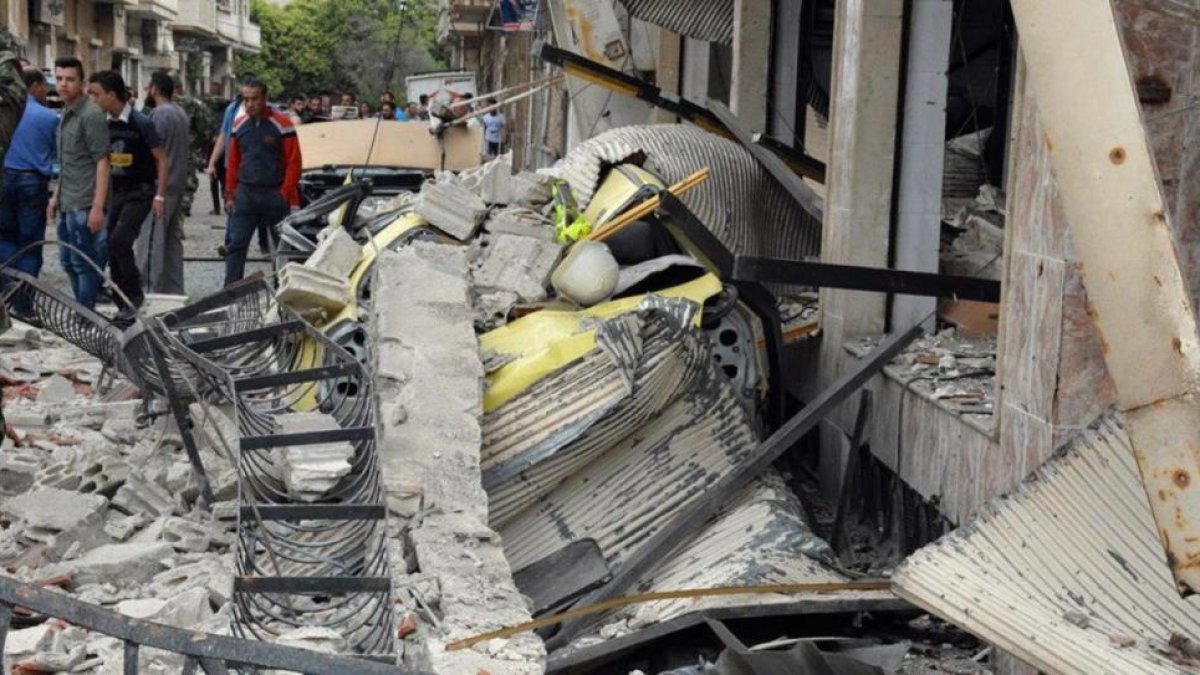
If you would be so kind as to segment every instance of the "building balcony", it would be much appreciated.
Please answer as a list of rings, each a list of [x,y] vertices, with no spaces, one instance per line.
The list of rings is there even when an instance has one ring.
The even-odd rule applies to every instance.
[[[184,0],[179,9],[179,14],[172,24],[171,29],[176,33],[182,33],[193,37],[214,38],[218,35],[217,12],[215,0]]]
[[[220,37],[236,45],[240,43],[241,39],[240,16],[221,10],[221,6],[218,3],[217,22],[217,31]]]
[[[442,37],[453,35],[458,36],[478,36],[486,32],[486,24],[489,16],[493,9],[493,3],[487,0],[455,0],[446,5],[442,16],[439,28]]]
[[[142,56],[142,66],[150,70],[170,70],[177,69],[179,65],[178,60],[175,54],[146,54]]]
[[[129,5],[126,10],[131,14],[140,16],[146,19],[152,19],[162,21],[174,21],[179,13],[179,0],[140,0],[134,5]]]
[[[241,25],[242,33],[242,44],[246,51],[257,53],[261,51],[261,30],[259,25],[247,21]]]

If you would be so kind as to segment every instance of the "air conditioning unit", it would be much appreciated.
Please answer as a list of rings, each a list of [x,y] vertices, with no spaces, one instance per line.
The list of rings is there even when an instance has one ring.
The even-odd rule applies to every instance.
[[[32,14],[32,21],[44,24],[58,26],[63,26],[65,21],[65,0],[36,0],[31,4]]]

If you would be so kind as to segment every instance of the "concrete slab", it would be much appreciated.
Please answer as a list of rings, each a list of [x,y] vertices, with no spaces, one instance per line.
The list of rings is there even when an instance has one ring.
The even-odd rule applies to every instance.
[[[355,448],[349,441],[321,444],[293,446],[275,449],[272,454],[288,492],[298,498],[310,501],[321,497],[351,471]],[[317,412],[283,414],[275,417],[275,430],[277,434],[289,434],[338,429],[339,425],[333,415]]]
[[[350,288],[345,278],[336,277],[316,269],[295,263],[288,263],[279,271],[279,287],[276,293],[276,300],[301,313],[317,309],[333,313],[339,311],[349,303],[351,298]]]
[[[383,253],[376,266],[375,288],[403,288],[389,303],[374,303],[371,322],[379,427],[378,447],[385,484],[389,492],[404,490],[395,497],[407,500],[417,491],[427,515],[416,520],[409,530],[419,574],[437,579],[441,619],[439,626],[418,629],[406,639],[406,662],[441,673],[539,673],[544,671],[545,652],[540,640],[530,634],[515,640],[512,648],[489,653],[485,647],[446,653],[444,644],[476,633],[529,620],[529,608],[515,586],[497,535],[487,525],[487,497],[481,484],[480,461],[483,368],[473,327],[467,249],[418,241],[400,251]]]
[[[563,247],[557,243],[521,236],[501,234],[489,238],[477,261],[472,274],[475,287],[485,291],[512,291],[524,302],[535,302],[547,298],[547,287],[551,273],[560,259]]]
[[[454,182],[449,181],[431,182],[423,184],[415,206],[416,213],[438,229],[461,241],[465,241],[475,234],[487,213],[488,207],[478,195]]]
[[[362,255],[362,246],[358,243],[343,229],[339,227],[329,230],[310,257],[305,261],[304,266],[324,273],[337,278],[348,278]]]

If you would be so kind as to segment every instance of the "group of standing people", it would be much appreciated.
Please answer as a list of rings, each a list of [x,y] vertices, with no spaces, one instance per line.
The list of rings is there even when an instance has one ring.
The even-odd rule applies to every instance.
[[[54,81],[63,106],[59,114],[47,107],[48,82],[40,69],[21,66],[0,43],[0,152],[4,178],[0,192],[0,262],[36,278],[43,265],[42,246],[48,224],[54,223],[60,244],[59,259],[77,302],[92,310],[101,295],[106,267],[118,292],[111,298],[118,308],[114,324],[130,325],[147,292],[184,294],[183,220],[197,183],[192,120],[175,100],[177,84],[167,72],[155,72],[150,80],[144,113],[133,107],[134,96],[119,73],[109,70],[86,75],[80,60],[64,56],[54,62]],[[300,150],[291,119],[267,106],[267,86],[250,78],[243,83],[240,99],[229,106],[216,145],[226,159],[224,200],[227,214],[226,284],[243,278],[247,244],[256,230],[268,230],[299,204]],[[29,310],[27,298],[16,297],[12,309],[18,315]]]
[[[46,80],[41,72],[27,67],[23,73],[28,99],[4,160],[5,186],[0,202],[0,255],[14,268],[36,277],[42,265],[42,248],[36,243],[44,239],[48,221],[55,223],[61,245],[59,258],[78,302],[91,310],[101,289],[104,268],[108,266],[118,291],[116,323],[130,323],[144,296],[141,272],[133,250],[149,214],[166,224],[168,188],[187,186],[172,186],[168,176],[169,162],[163,135],[176,142],[176,118],[167,109],[175,89],[169,77],[154,77],[150,93],[165,104],[156,122],[131,107],[129,91],[119,73],[103,70],[86,79],[82,63],[72,56],[55,61],[55,84],[63,103],[61,118],[45,107]],[[54,162],[60,167],[56,186],[51,190]],[[13,310],[21,313],[24,298],[17,298]],[[182,128],[186,152],[186,117]]]

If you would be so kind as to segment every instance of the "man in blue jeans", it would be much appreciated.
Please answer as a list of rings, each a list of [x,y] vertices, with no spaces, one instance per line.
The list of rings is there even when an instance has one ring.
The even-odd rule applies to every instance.
[[[58,129],[58,156],[60,175],[56,192],[51,198],[47,211],[50,221],[58,214],[58,241],[73,245],[60,247],[60,261],[70,280],[76,301],[91,310],[103,280],[102,271],[107,263],[106,251],[107,241],[104,229],[106,200],[108,196],[110,174],[108,125],[104,114],[84,93],[86,85],[82,63],[74,57],[63,57],[55,61],[55,78],[58,92],[62,98],[64,106]]]
[[[41,246],[26,248],[44,238],[46,226],[45,210],[47,206],[58,122],[57,116],[44,105],[48,91],[45,77],[40,70],[31,68],[22,73],[28,96],[25,108],[4,160],[6,179],[0,199],[0,262],[36,278],[40,272],[43,258]],[[22,296],[13,298],[13,310],[20,314],[29,314],[29,297]]]
[[[234,122],[227,161],[226,186],[226,208],[228,215],[227,236],[230,243],[225,258],[226,270],[225,281],[228,285],[243,278],[247,249],[256,231],[262,227],[272,228],[299,204],[299,179],[302,165],[300,148],[294,125],[288,117],[272,109],[267,102],[267,86],[262,82],[250,77],[242,86],[242,97],[246,115]]]

